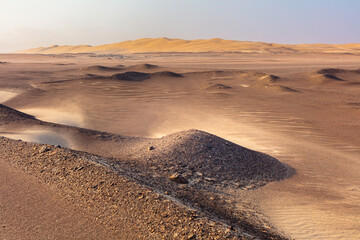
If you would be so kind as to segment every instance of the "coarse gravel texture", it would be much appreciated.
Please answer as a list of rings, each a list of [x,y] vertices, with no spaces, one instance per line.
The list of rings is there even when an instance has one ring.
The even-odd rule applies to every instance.
[[[68,201],[84,210],[120,239],[224,239],[279,239],[283,238],[269,233],[265,230],[259,231],[258,236],[254,234],[248,234],[241,230],[228,225],[222,222],[207,218],[204,214],[197,210],[178,204],[159,194],[155,190],[142,185],[137,182],[91,160],[99,157],[85,153],[50,145],[35,144],[1,137],[0,142],[0,157],[15,167],[35,176],[42,182],[57,190]]]

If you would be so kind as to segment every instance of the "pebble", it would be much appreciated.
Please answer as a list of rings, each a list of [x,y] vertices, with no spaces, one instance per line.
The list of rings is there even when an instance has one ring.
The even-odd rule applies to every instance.
[[[193,234],[189,234],[187,238],[188,239],[196,239],[195,235]]]
[[[50,148],[46,147],[47,146],[42,146],[39,151],[40,153],[44,153],[45,152],[50,151]]]
[[[179,184],[188,184],[188,180],[183,177],[180,173],[176,173],[172,174],[169,178],[170,180]]]

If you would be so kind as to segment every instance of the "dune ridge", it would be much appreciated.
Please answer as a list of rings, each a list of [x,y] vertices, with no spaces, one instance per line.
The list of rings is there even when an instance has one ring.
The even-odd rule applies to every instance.
[[[218,38],[189,40],[165,38],[141,38],[143,39],[131,40],[110,44],[106,44],[97,46],[83,45],[74,46],[68,45],[63,46],[55,45],[47,47],[41,47],[19,51],[16,53],[41,54],[81,53],[117,54],[132,53],[176,52],[230,52],[253,53],[345,53],[360,54],[360,43],[344,44],[282,44],[259,42],[228,40]]]

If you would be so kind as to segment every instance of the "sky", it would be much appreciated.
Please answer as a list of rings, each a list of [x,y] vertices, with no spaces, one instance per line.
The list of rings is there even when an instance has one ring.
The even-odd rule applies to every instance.
[[[189,39],[199,39],[220,38],[234,40],[285,43],[293,44],[298,43],[360,43],[360,0],[0,0],[0,52],[9,52],[42,46],[59,45],[78,45],[82,44],[97,45],[137,39],[163,37]]]

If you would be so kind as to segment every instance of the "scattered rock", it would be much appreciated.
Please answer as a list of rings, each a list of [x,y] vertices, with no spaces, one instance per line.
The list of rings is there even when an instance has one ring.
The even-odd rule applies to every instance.
[[[176,183],[181,184],[188,184],[188,180],[183,177],[180,173],[175,173],[169,177],[170,180]]]
[[[45,147],[47,146],[42,146],[39,151],[39,153],[44,153],[51,150],[49,149],[51,148]]]
[[[149,147],[148,148],[149,152],[150,151],[155,149],[155,147],[151,146]]]

